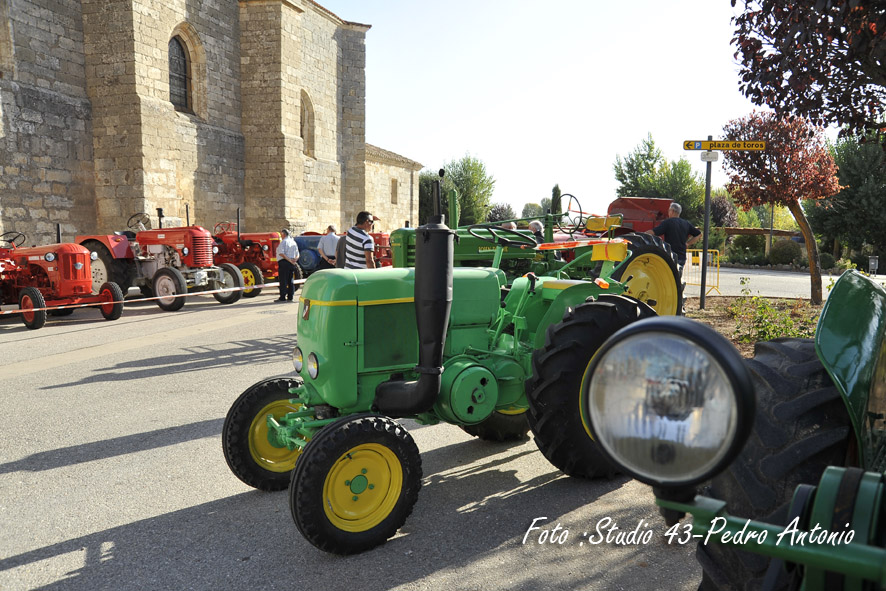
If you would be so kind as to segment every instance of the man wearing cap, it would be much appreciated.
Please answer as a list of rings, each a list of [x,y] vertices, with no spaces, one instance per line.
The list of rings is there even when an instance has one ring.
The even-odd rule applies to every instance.
[[[295,240],[291,237],[288,229],[281,230],[282,239],[276,250],[278,266],[278,274],[280,297],[275,302],[292,302],[294,294],[293,277],[295,266],[299,257],[299,250]]]
[[[349,229],[345,238],[346,242],[344,268],[350,269],[375,268],[374,253],[374,241],[369,234],[377,217],[366,211],[360,211],[357,216],[355,225]]]
[[[327,233],[319,240],[318,249],[321,259],[318,268],[319,270],[335,268],[336,250],[339,238],[336,234],[336,227],[332,224],[327,227]]]

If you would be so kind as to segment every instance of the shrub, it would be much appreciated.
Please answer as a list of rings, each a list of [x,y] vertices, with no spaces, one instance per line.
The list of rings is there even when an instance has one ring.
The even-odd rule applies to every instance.
[[[781,240],[774,243],[770,251],[770,260],[772,264],[780,264],[778,265],[793,264],[796,260],[798,263],[802,255],[802,250],[799,244],[791,240]]]
[[[850,260],[846,258],[840,258],[835,264],[836,268],[842,270],[857,269],[856,264]]]
[[[828,270],[834,268],[836,264],[834,257],[829,253],[820,253],[820,264],[822,269]]]

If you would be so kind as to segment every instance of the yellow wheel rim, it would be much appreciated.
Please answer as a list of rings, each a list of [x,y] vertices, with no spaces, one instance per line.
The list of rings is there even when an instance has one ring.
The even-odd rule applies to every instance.
[[[257,278],[253,272],[247,269],[241,269],[241,274],[243,278],[244,284],[244,293],[251,293],[254,286],[260,284],[261,279]]]
[[[518,409],[501,409],[494,411],[501,414],[506,415],[518,415],[526,413],[528,409],[526,408],[520,408]]]
[[[295,405],[284,399],[272,402],[263,408],[257,413],[250,426],[248,437],[249,451],[254,461],[265,469],[274,472],[287,472],[292,470],[300,453],[300,449],[290,450],[285,447],[276,447],[269,442],[268,437],[267,415],[271,414],[276,418],[280,418],[288,413],[297,411],[301,405]]]
[[[381,523],[393,510],[402,493],[403,481],[403,471],[398,457],[391,449],[381,444],[372,443],[356,446],[340,457],[331,468],[324,483],[323,496],[324,512],[331,523],[340,530],[351,532],[367,531]]]
[[[659,256],[650,254],[643,254],[631,261],[621,275],[624,279],[633,276],[627,287],[626,294],[645,302],[654,301],[654,305],[650,304],[659,315],[677,315],[678,295],[678,288],[675,277],[668,263]]]

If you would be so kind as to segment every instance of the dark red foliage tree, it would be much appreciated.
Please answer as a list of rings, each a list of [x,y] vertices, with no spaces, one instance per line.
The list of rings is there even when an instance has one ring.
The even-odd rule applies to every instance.
[[[837,124],[858,135],[883,127],[883,115],[886,98],[886,10],[882,0],[737,0],[744,3],[744,12],[733,19],[737,29],[731,43],[737,48],[735,56],[740,62],[740,91],[756,104],[768,106],[778,114],[800,116],[817,126]]]
[[[787,206],[800,227],[807,248],[811,281],[811,301],[816,304],[822,303],[821,274],[818,249],[812,231],[800,205],[800,200],[828,198],[840,190],[835,163],[825,144],[822,131],[797,118],[790,120],[780,118],[772,112],[755,112],[746,117],[731,121],[724,126],[724,137],[729,140],[762,140],[766,142],[766,150],[762,152],[740,151],[725,151],[724,156],[724,170],[730,179],[726,189],[737,204],[746,209],[754,206],[773,203]]]

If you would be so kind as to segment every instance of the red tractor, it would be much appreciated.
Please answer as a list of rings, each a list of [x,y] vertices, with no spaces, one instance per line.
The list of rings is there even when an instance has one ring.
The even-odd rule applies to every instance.
[[[213,256],[218,250],[209,231],[199,226],[163,228],[156,229],[150,229],[150,219],[145,213],[137,213],[130,217],[127,224],[129,231],[117,232],[111,235],[78,236],[75,241],[98,255],[92,267],[92,288],[108,280],[115,281],[125,290],[134,285],[139,287],[142,293],[148,297],[155,296],[159,307],[167,311],[179,310],[186,302],[182,294],[228,288],[239,288],[232,291],[213,293],[214,299],[223,304],[230,304],[239,300],[242,293],[243,279],[239,269],[232,264],[224,263],[217,266],[213,264]]]
[[[262,290],[253,286],[264,284],[265,279],[277,280],[278,276],[278,268],[276,252],[281,240],[280,232],[250,233],[240,233],[238,223],[225,221],[215,225],[213,235],[218,251],[214,259],[216,263],[229,263],[238,267],[242,275],[245,288],[243,297],[256,297]],[[295,281],[303,279],[303,273],[300,267],[296,264],[293,277]]]
[[[47,314],[46,306],[61,306],[100,303],[99,309],[106,320],[116,320],[123,314],[123,293],[118,284],[111,282],[102,282],[93,296],[93,279],[89,268],[95,254],[79,244],[58,244],[36,247],[20,248],[27,238],[24,234],[17,232],[6,232],[0,236],[0,303],[19,307],[24,325],[30,329],[38,329],[45,325]],[[74,312],[74,308],[62,308],[49,311],[49,315],[66,316]]]

